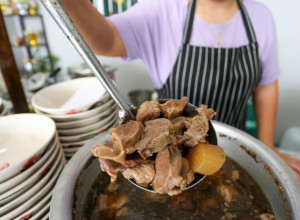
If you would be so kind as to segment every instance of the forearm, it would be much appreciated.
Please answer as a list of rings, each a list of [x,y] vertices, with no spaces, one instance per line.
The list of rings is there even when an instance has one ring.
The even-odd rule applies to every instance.
[[[273,83],[265,86],[258,86],[254,93],[254,107],[257,124],[258,130],[258,139],[269,147],[290,167],[298,179],[300,180],[300,161],[292,157],[286,155],[278,151],[274,146],[273,142],[274,138],[274,134],[276,115],[277,110],[278,94],[278,86],[277,81]]]
[[[276,152],[278,152],[274,145],[274,134],[276,119],[277,108],[278,98],[278,85],[277,81],[268,85],[258,86],[255,90],[253,98],[254,102],[254,108],[258,131],[258,139],[269,147]]]
[[[117,31],[113,25],[93,6],[89,0],[60,0],[63,6],[71,18],[90,47],[95,53],[100,55],[115,56],[126,56],[126,51],[122,41]]]

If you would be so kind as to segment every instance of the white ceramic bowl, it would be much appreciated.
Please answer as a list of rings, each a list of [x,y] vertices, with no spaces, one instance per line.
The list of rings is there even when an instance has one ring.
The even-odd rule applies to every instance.
[[[62,156],[63,156],[60,151],[59,154],[55,155],[58,156],[52,161],[51,162],[50,168],[48,167],[39,174],[39,175],[43,177],[36,182],[26,191],[20,195],[12,201],[4,205],[0,208],[0,214],[10,212],[12,211],[22,204],[34,195],[39,191],[50,181],[52,177],[57,171],[59,167],[59,164],[63,163],[62,162]]]
[[[8,108],[4,102],[3,102],[1,106],[0,104],[0,116],[3,116],[7,114],[8,110]]]
[[[56,135],[54,140],[49,148],[41,158],[29,168],[26,170],[4,182],[0,184],[0,195],[11,189],[22,182],[23,181],[24,181],[31,176],[35,174],[33,173],[36,171],[49,160],[50,155],[53,155],[54,150],[57,149],[58,149],[59,145],[58,144],[58,136]]]
[[[110,105],[109,108],[98,114],[83,119],[70,121],[68,122],[55,122],[57,129],[71,129],[86,126],[98,122],[96,121],[100,121],[105,116],[114,111],[117,107],[114,103],[111,107]]]
[[[43,215],[42,214],[46,213],[47,209],[49,211],[50,204],[52,193],[53,190],[51,190],[45,197],[33,206],[33,207],[19,215],[16,219],[26,219],[30,218],[31,219],[36,219]],[[41,214],[38,213],[42,212],[41,213]]]
[[[50,205],[51,201],[51,197],[52,197],[53,190],[49,192],[47,196],[47,198],[49,194],[50,197],[50,201],[46,203],[48,204],[43,204],[42,208],[36,212],[34,212],[32,218],[31,216],[31,220],[40,220],[42,216],[47,215],[45,214],[49,214]]]
[[[48,114],[39,110],[40,109],[34,108],[34,109],[36,113],[46,115],[51,118],[56,122],[68,122],[76,120],[85,119],[85,118],[93,116],[100,113],[110,107],[114,102],[108,95],[104,95],[106,98],[95,104],[94,107],[93,107],[86,111],[75,114],[65,115],[54,115]]]
[[[76,135],[64,136],[59,136],[59,139],[61,143],[67,143],[81,141],[90,139],[108,129],[112,127],[116,124],[118,124],[119,118],[117,115],[116,117],[111,120],[111,121],[107,123],[102,127],[97,128],[94,130],[84,133]]]
[[[42,115],[32,114],[16,114],[0,117],[0,183],[5,181],[19,173],[21,171],[26,169],[27,165],[39,158],[54,136],[56,131],[56,129],[54,121],[48,117]]]
[[[113,110],[112,112],[108,112],[104,115],[102,116],[100,120],[95,122],[91,124],[86,125],[81,127],[70,129],[57,129],[57,131],[60,137],[62,136],[75,135],[86,133],[95,129],[103,127],[104,125],[108,123],[116,117],[114,116],[118,116],[118,110],[116,109],[111,109]]]
[[[11,211],[2,216],[1,217],[1,218],[6,219],[13,219],[37,203],[43,198],[51,193],[52,195],[52,191],[59,176],[65,164],[64,159],[64,158],[60,161],[59,166],[56,170],[56,171],[49,181],[45,184],[43,188],[36,193],[30,198],[19,206]]]
[[[63,148],[64,153],[67,154],[73,154],[77,152],[81,147],[81,146],[78,147],[77,145],[77,147]]]
[[[73,141],[75,142],[69,141],[71,142],[61,143],[61,144],[63,148],[66,148],[74,146],[82,145],[89,141],[89,139],[85,139],[87,140],[77,141]]]
[[[44,112],[51,114],[56,114],[61,115],[68,114],[72,114],[80,112],[83,112],[87,110],[102,98],[106,91],[96,77],[85,77],[66,81],[49,86],[39,91],[33,95],[31,102],[34,107]]]
[[[49,167],[58,156],[59,155],[61,150],[60,145],[57,145],[55,150],[44,164],[29,177],[24,180],[14,187],[4,193],[0,195],[0,205],[2,206],[12,201],[22,194],[28,190],[33,186],[40,180],[42,176],[41,176]],[[1,213],[1,207],[0,209],[0,215]]]

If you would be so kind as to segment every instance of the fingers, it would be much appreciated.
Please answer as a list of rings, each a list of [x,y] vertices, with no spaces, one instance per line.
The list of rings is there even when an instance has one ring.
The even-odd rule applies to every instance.
[[[291,166],[292,170],[300,182],[300,167],[294,164],[289,165]]]

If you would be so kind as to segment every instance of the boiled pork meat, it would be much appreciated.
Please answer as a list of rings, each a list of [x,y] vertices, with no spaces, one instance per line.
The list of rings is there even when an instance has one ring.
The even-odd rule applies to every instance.
[[[159,117],[161,113],[160,105],[158,101],[145,101],[139,108],[136,116],[136,120],[142,122],[155,119]]]
[[[171,119],[181,115],[184,109],[188,102],[188,98],[187,97],[183,97],[179,100],[171,99],[164,103],[160,105],[161,110],[164,116],[164,118]]]
[[[192,147],[198,144],[199,143],[206,143],[205,139],[207,135],[207,133],[209,129],[209,120],[213,118],[216,113],[211,109],[204,105],[201,105],[200,107],[195,110],[198,112],[198,115],[194,116],[190,122],[187,126],[187,131],[184,132],[184,140],[185,138],[184,145],[187,146]]]
[[[174,137],[174,132],[175,132],[173,124],[168,119],[162,118],[152,120],[148,121],[145,122],[145,131],[141,140],[136,144],[136,149],[137,147],[138,151],[142,158],[147,159],[145,158],[149,157],[165,148],[167,145],[171,143]]]
[[[166,193],[170,195],[175,195],[179,193],[183,190],[183,178],[181,175],[182,163],[182,159],[181,152],[175,147],[171,147],[169,146],[163,150],[158,153],[156,157],[155,164],[156,173],[154,179],[152,183],[152,188],[157,192],[161,194],[165,194]]]
[[[144,127],[142,123],[137,121],[130,120],[125,124],[119,125],[118,127],[110,129],[110,134],[113,140],[118,142],[118,144],[124,148],[127,154],[130,154],[137,150],[136,149],[135,145],[139,140],[142,136],[144,129]]]
[[[195,109],[196,112],[197,110],[198,114],[198,115],[202,116],[207,117],[208,120],[211,120],[216,114],[216,113],[213,109],[209,108],[205,105],[201,105],[200,107]]]
[[[185,158],[182,158],[182,167],[180,175],[183,177],[183,181],[182,183],[184,186],[184,188],[190,184],[194,179],[195,175],[192,169],[191,169],[189,161]]]
[[[136,183],[141,184],[146,183],[144,184],[149,184],[153,179],[155,175],[154,162],[155,161],[148,160],[138,159],[136,160],[130,160],[126,161],[125,165],[126,167],[122,173],[125,178],[130,179],[134,179]]]
[[[102,171],[107,173],[111,178],[111,182],[113,182],[117,180],[117,175],[119,171],[122,167],[122,164],[116,162],[111,160],[105,159],[99,159],[100,165]]]
[[[92,154],[100,159],[108,159],[116,162],[122,164],[124,164],[126,159],[126,153],[122,145],[119,145],[119,143],[113,140],[107,140],[105,145],[100,144],[102,143],[97,143],[92,149]]]

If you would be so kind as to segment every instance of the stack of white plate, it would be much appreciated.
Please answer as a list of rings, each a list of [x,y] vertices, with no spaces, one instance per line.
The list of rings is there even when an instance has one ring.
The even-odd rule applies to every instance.
[[[31,102],[36,113],[46,115],[54,120],[56,125],[59,137],[59,140],[63,147],[63,150],[67,159],[73,156],[82,145],[98,134],[118,124],[119,120],[117,106],[105,90],[96,77],[84,77],[58,83],[45,88],[33,95]]]
[[[49,204],[52,196],[52,192],[58,178],[65,164],[65,157],[58,139],[55,124],[51,119],[42,115],[32,114],[16,114],[0,117],[0,219],[26,219],[30,217],[30,219],[44,219],[48,218],[49,208]]]
[[[7,114],[8,110],[7,106],[6,105],[2,100],[0,97],[0,116],[3,116]]]

